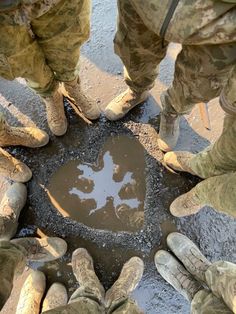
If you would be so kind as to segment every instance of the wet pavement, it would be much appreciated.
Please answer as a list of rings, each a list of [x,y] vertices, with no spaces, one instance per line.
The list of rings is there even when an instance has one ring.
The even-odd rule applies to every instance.
[[[170,203],[179,195],[187,191],[198,182],[197,178],[185,174],[177,175],[166,170],[162,164],[163,156],[157,146],[160,94],[172,81],[174,61],[180,47],[172,44],[166,58],[162,63],[160,69],[160,76],[149,100],[121,121],[110,123],[103,117],[91,126],[87,125],[76,116],[71,108],[66,104],[67,117],[70,125],[67,134],[61,138],[52,137],[49,145],[40,149],[8,148],[12,154],[26,163],[32,169],[34,177],[28,184],[28,202],[21,214],[17,237],[47,234],[62,237],[68,242],[68,253],[61,260],[42,265],[33,263],[32,267],[42,269],[46,272],[49,284],[56,280],[65,283],[71,295],[77,286],[71,270],[70,260],[72,251],[78,247],[86,247],[94,258],[97,273],[105,288],[109,288],[118,276],[124,262],[134,255],[140,256],[145,261],[145,271],[142,281],[133,296],[143,310],[151,314],[189,313],[189,304],[169,286],[156,272],[153,260],[155,252],[161,248],[166,248],[165,240],[168,233],[177,230],[190,237],[210,260],[224,259],[236,263],[236,221],[207,207],[195,216],[178,219],[171,216],[168,210]],[[102,109],[115,96],[125,89],[122,74],[122,64],[113,53],[112,40],[115,31],[116,13],[115,2],[107,0],[102,1],[96,0],[93,3],[93,15],[91,40],[82,48],[81,65],[81,77],[85,91],[95,98]],[[0,80],[0,102],[8,120],[16,125],[36,125],[48,131],[44,107],[36,95],[26,87],[23,79],[12,82]],[[216,99],[209,104],[212,131],[208,131],[203,128],[197,108],[187,117],[183,117],[181,124],[181,136],[177,149],[185,149],[195,152],[204,148],[219,135],[222,128],[222,112]],[[123,224],[117,212],[122,204],[136,212],[144,211],[144,222],[140,228],[132,229],[128,223]],[[14,297],[1,313],[14,314],[19,289],[23,281],[22,277],[14,289]],[[105,195],[100,193],[102,187],[106,187]],[[134,163],[134,151],[138,162]],[[83,208],[84,201],[87,205]]]

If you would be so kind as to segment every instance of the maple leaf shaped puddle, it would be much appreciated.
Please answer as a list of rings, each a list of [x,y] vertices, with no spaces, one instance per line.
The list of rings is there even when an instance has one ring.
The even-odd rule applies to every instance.
[[[78,160],[74,160],[70,161],[57,170],[57,172],[53,175],[47,188],[49,197],[52,203],[60,212],[64,216],[80,222],[90,227],[98,229],[117,231],[136,231],[142,229],[144,218],[144,203],[146,187],[145,178],[145,168],[144,149],[137,139],[122,135],[108,138],[99,156],[96,164],[83,163]]]

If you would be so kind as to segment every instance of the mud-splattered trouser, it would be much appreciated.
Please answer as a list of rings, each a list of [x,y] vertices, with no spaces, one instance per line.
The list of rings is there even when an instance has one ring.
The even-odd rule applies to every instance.
[[[114,302],[110,308],[105,308],[99,301],[96,295],[95,295],[89,291],[86,291],[82,288],[78,288],[71,297],[68,305],[54,309],[44,312],[46,314],[75,314],[79,313],[88,314],[106,314],[110,313],[121,314],[143,314],[143,312],[137,307],[136,303],[132,300],[127,298]]]
[[[195,104],[201,102],[207,102],[220,95],[220,102],[222,107],[227,113],[225,117],[223,132],[214,145],[205,151],[196,155],[191,161],[191,166],[195,173],[203,178],[210,178],[214,176],[221,176],[207,180],[198,186],[199,196],[207,204],[212,205],[221,211],[225,211],[234,216],[236,215],[235,205],[236,201],[235,183],[236,159],[236,50],[235,28],[236,10],[236,4],[227,4],[217,1],[210,0],[195,2],[188,6],[185,0],[180,1],[179,5],[168,34],[168,41],[162,39],[157,31],[167,12],[163,12],[163,8],[168,6],[168,2],[159,4],[158,2],[148,1],[118,0],[119,13],[118,24],[118,30],[114,41],[115,45],[115,51],[121,58],[125,66],[125,79],[127,84],[133,91],[140,92],[153,88],[158,72],[158,65],[165,56],[169,41],[174,41],[182,44],[182,50],[179,54],[176,61],[174,79],[172,84],[163,95],[162,103],[164,112],[182,114],[189,113]],[[216,17],[214,21],[198,32],[193,30],[200,26],[196,23],[196,16],[199,16],[199,24],[212,16]],[[181,40],[181,34],[188,34],[189,30],[194,34],[185,40]],[[228,32],[221,29],[225,22]],[[218,10],[225,10],[224,14],[220,15]],[[220,21],[217,26],[217,17]],[[188,11],[193,10],[194,15]],[[182,14],[186,13],[185,19]]]
[[[18,77],[22,77],[26,79],[29,86],[42,96],[49,96],[54,89],[58,81],[73,81],[78,75],[78,65],[81,45],[88,39],[90,30],[90,0],[74,0],[72,1],[62,0],[54,6],[46,13],[41,16],[30,21],[31,30],[34,36],[32,36],[26,25],[11,25],[4,22],[4,14],[0,12],[0,76],[8,80],[12,80]]]
[[[210,291],[205,289],[200,291],[195,295],[193,300],[191,304],[191,314],[214,314],[219,313],[221,314],[236,313],[236,265],[228,262],[220,261],[211,265],[205,273],[206,283]]]
[[[0,278],[1,282],[0,287],[0,311],[9,297],[13,286],[14,277],[22,272],[26,264],[25,255],[25,250],[21,247],[17,245],[11,243],[7,241],[0,241]]]

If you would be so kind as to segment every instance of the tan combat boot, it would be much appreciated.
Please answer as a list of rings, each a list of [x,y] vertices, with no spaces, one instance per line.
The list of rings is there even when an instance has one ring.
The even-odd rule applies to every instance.
[[[164,163],[169,167],[177,171],[182,172],[186,172],[197,176],[197,175],[191,168],[189,162],[190,164],[190,161],[195,155],[189,152],[185,151],[177,151],[173,152],[169,152],[165,154],[164,159]]]
[[[205,273],[211,264],[206,258],[200,251],[196,245],[188,238],[182,234],[175,232],[170,234],[169,234],[167,238],[167,242],[168,246],[175,255],[183,264],[187,270],[189,272],[198,280],[204,283],[206,283]]]
[[[187,193],[184,194],[175,199],[170,206],[170,211],[173,216],[179,217],[183,217],[192,215],[198,213],[206,204],[202,204],[197,195],[196,190],[194,187],[192,190]]]
[[[21,211],[25,204],[27,196],[27,190],[25,185],[21,183],[12,183],[4,177],[0,177],[0,240],[10,240],[15,234],[17,229],[18,223],[18,219]]]
[[[193,277],[181,264],[181,263],[168,252],[163,250],[161,250],[156,253],[155,258],[155,263],[157,270],[164,279],[171,285],[182,295],[190,302],[192,301],[197,292],[203,289],[200,283],[197,282]]]
[[[63,239],[55,237],[34,238],[35,237],[27,237],[25,238],[19,238],[11,240],[11,243],[18,245],[24,248],[26,252],[26,259],[30,261],[47,262],[53,261],[60,258],[66,253],[67,249],[67,244]]]
[[[97,120],[99,117],[101,112],[95,100],[94,100],[90,97],[84,94],[82,90],[81,89],[79,78],[76,78],[76,79],[70,82],[64,82],[64,96],[68,98],[74,105],[76,105],[88,120]]]
[[[14,181],[23,183],[28,181],[32,178],[32,173],[30,169],[23,163],[16,159],[0,147],[0,171],[1,175],[6,177]]]
[[[19,300],[16,311],[16,314],[22,314],[39,313],[40,311],[40,307],[41,301],[45,291],[46,285],[46,279],[44,273],[43,273],[39,271],[32,271],[30,275],[27,278],[21,290]]]
[[[93,298],[96,297],[98,301],[102,303],[104,299],[104,295],[105,293],[104,289],[97,276],[95,272],[92,258],[89,254],[86,249],[82,248],[79,248],[73,252],[72,257],[72,267],[74,275],[76,278],[80,286],[80,288],[85,289],[86,293],[91,294]],[[75,291],[73,295],[72,295],[70,299],[70,303],[74,302],[74,298],[76,302],[76,299],[77,291]]]
[[[132,257],[130,260],[125,263],[121,271],[119,278],[107,292],[105,298],[105,304],[107,308],[113,307],[112,306],[112,305],[117,303],[120,299],[129,297],[130,295],[135,289],[139,283],[142,277],[144,269],[144,264],[142,260],[138,257]]]
[[[22,146],[34,148],[45,146],[49,141],[49,136],[43,131],[37,128],[31,127],[13,127],[9,125],[8,124],[4,118],[2,118],[0,122],[0,145],[1,147],[12,146]]]
[[[46,110],[47,116],[48,125],[52,133],[57,136],[61,136],[65,134],[67,130],[68,122],[67,124],[67,119],[65,115],[63,96],[62,92],[62,88],[63,87],[59,86],[55,90],[51,96],[41,98],[43,99],[46,106]]]
[[[50,310],[55,309],[61,306],[65,306],[67,304],[68,298],[67,291],[65,287],[65,286],[60,283],[54,283],[49,289],[47,293],[43,302],[42,311],[42,313]]]
[[[136,106],[142,103],[147,99],[149,94],[147,90],[141,93],[137,93],[132,91],[131,89],[127,89],[126,91],[119,95],[109,103],[105,110],[105,115],[108,120],[114,121],[118,120],[122,118],[132,109]]]
[[[172,150],[173,150],[177,143],[179,136],[179,130],[180,118],[178,114],[171,113],[167,112],[164,108],[165,108],[164,94],[162,94],[161,97],[161,101],[163,106],[163,110],[161,113],[160,118],[161,116],[159,134],[158,145],[160,149],[164,152],[168,152]]]

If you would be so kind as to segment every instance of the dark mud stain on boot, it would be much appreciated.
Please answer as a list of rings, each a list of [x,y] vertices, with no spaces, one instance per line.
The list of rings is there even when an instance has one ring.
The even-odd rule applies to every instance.
[[[50,181],[48,188],[48,194],[52,203],[60,212],[63,216],[71,218],[93,228],[110,230],[115,231],[135,231],[142,228],[144,217],[145,182],[145,164],[144,149],[137,139],[126,136],[116,136],[108,139],[104,145],[102,152],[100,153],[96,164],[91,164],[75,160],[70,161],[61,167],[53,176]]]

